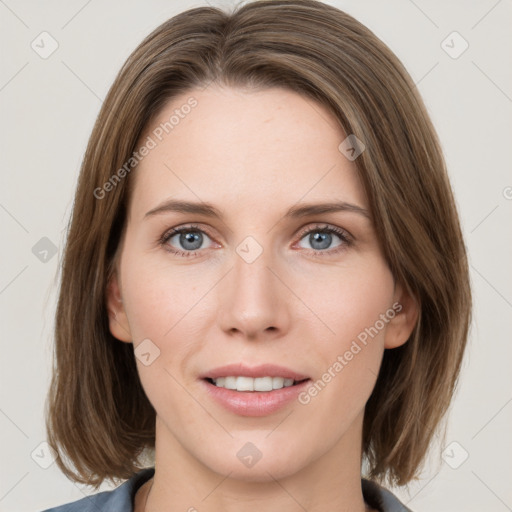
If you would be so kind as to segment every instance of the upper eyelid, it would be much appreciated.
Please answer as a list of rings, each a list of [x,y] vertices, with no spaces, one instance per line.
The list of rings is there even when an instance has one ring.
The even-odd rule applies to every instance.
[[[322,230],[330,231],[334,231],[336,235],[338,230],[339,231],[351,238],[353,238],[352,234],[346,229],[332,224],[326,223],[320,223],[316,222],[313,226],[309,224],[299,230],[298,234],[303,235],[308,233],[312,231],[324,231]]]

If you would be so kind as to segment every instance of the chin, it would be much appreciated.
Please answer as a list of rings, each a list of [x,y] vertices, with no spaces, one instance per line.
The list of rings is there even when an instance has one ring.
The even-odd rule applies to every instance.
[[[229,474],[231,479],[249,482],[267,482],[288,477],[300,471],[307,463],[307,458],[303,448],[296,448],[288,444],[283,452],[282,443],[275,443],[255,440],[251,441],[251,436],[247,435],[241,440],[233,440],[232,446],[227,446],[223,449],[207,450],[208,457],[205,461],[204,456],[199,458],[200,462],[214,472],[225,476]]]

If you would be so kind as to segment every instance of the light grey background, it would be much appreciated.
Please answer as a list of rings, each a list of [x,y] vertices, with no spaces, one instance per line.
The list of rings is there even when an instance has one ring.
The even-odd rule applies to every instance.
[[[59,2],[0,0],[0,45],[3,59],[0,70],[1,146],[0,224],[2,241],[0,283],[1,338],[0,451],[0,510],[21,512],[42,509],[81,498],[93,491],[68,481],[53,463],[45,470],[39,465],[51,462],[42,444],[45,440],[43,411],[50,374],[53,317],[56,298],[56,276],[81,158],[102,100],[126,57],[147,34],[166,19],[186,9],[207,4],[199,1],[100,2],[96,0]],[[512,8],[511,0],[445,1],[408,0],[368,1],[327,1],[349,13],[373,30],[403,61],[421,92],[442,141],[468,245],[475,307],[471,338],[458,393],[451,409],[446,442],[434,448],[420,480],[406,489],[393,490],[414,511],[512,511],[512,439],[510,435],[512,420],[511,324],[512,312],[512,234],[509,222],[512,210],[511,136],[512,132],[512,46],[511,42]],[[33,40],[39,52],[50,50],[51,39],[39,35],[46,30],[58,44],[57,50],[45,60],[32,47]],[[470,47],[457,58],[452,58],[465,42],[452,32],[457,31]],[[47,237],[59,252],[46,254],[49,242],[41,238]],[[211,1],[214,6],[231,6],[232,1]],[[444,449],[444,459],[437,454]]]

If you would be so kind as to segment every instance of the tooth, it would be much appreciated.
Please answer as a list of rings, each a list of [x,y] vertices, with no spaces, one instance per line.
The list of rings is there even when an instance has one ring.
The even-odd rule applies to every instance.
[[[224,387],[227,389],[237,389],[237,377],[229,376],[227,377],[225,377]]]
[[[254,391],[272,391],[273,387],[273,379],[270,377],[263,377],[259,378],[255,378],[254,381]]]
[[[282,377],[271,377],[269,376],[253,378],[244,376],[226,376],[212,379],[216,386],[232,390],[243,391],[249,391],[266,392],[292,386],[295,381],[292,379],[286,379]]]
[[[250,377],[246,377],[240,376],[236,379],[236,387],[237,391],[254,391],[254,379]]]
[[[273,377],[272,380],[272,388],[275,389],[281,389],[283,386],[284,382],[284,378],[280,377]]]

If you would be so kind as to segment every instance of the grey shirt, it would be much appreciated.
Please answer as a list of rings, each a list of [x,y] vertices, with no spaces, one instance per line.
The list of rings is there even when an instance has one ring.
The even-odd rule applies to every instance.
[[[137,491],[142,485],[154,475],[154,467],[141,470],[114,490],[101,492],[81,499],[77,501],[48,509],[42,512],[133,512],[133,508],[134,498]],[[365,501],[372,507],[380,512],[412,512],[409,508],[405,507],[391,492],[375,483],[366,479],[362,479],[362,490]]]

